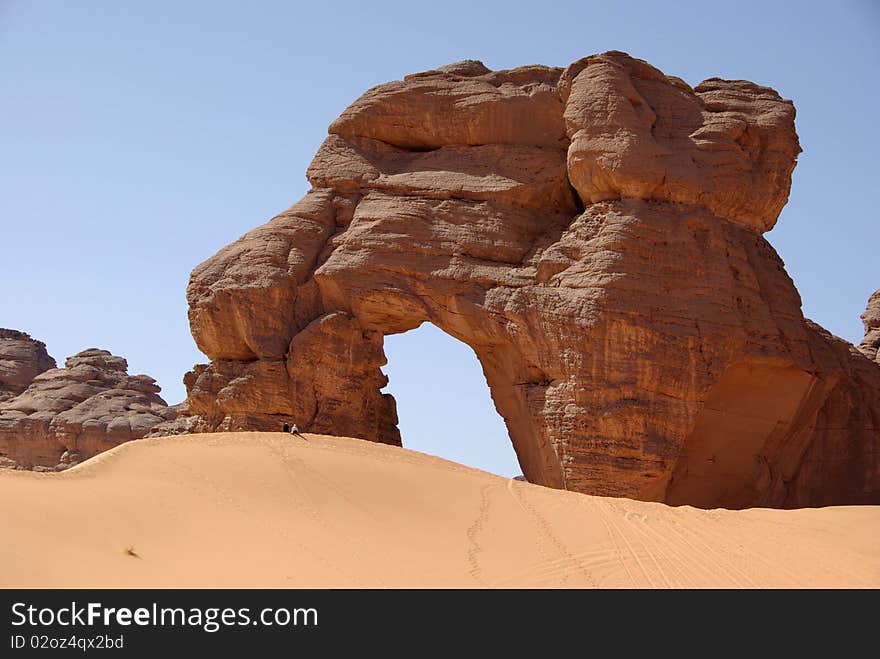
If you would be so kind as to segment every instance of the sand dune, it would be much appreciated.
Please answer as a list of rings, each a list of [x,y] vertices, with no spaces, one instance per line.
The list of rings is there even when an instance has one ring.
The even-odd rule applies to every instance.
[[[0,587],[659,587],[880,587],[880,507],[847,507],[795,510],[712,511],[566,493],[503,478],[416,452],[352,439],[308,435],[309,442],[278,433],[223,433],[129,442],[62,474],[0,471]]]

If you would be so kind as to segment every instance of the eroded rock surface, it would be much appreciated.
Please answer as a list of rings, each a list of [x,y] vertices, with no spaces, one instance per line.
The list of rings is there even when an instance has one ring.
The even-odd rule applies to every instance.
[[[126,360],[103,350],[89,349],[67,359],[64,368],[54,368],[55,363],[46,353],[43,343],[33,342],[42,361],[29,361],[31,377],[20,376],[19,385],[28,379],[24,389],[19,394],[0,403],[0,466],[42,470],[58,470],[66,468],[126,441],[143,437],[158,424],[172,419],[176,413],[176,408],[169,408],[158,394],[160,390],[153,379],[145,375],[128,375]],[[0,351],[8,355],[12,351],[4,345],[7,339],[0,339]],[[32,364],[50,364],[48,370]]]
[[[866,310],[861,316],[865,329],[865,336],[859,348],[868,358],[880,363],[880,288],[869,297]]]
[[[0,403],[14,397],[23,392],[37,375],[56,366],[55,360],[48,354],[44,343],[31,338],[28,334],[15,330],[0,328]]]
[[[475,349],[528,481],[583,492],[711,507],[795,506],[877,502],[880,368],[803,317],[799,297],[777,254],[764,239],[786,201],[799,148],[792,104],[772,90],[749,82],[711,79],[693,87],[625,54],[613,52],[582,59],[563,70],[539,66],[492,72],[478,62],[464,62],[372,88],[342,113],[307,171],[313,189],[293,207],[223,249],[193,271],[187,293],[192,334],[212,363],[196,367],[187,377],[189,426],[200,430],[275,429],[292,419],[304,430],[400,443],[394,401],[382,392],[383,337],[431,322]]]

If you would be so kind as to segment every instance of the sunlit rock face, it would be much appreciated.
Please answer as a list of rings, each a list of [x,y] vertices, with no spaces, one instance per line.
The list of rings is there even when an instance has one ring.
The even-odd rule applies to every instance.
[[[870,296],[865,312],[861,316],[865,330],[865,336],[859,348],[868,358],[880,363],[880,288]]]
[[[10,329],[0,328],[0,404],[22,393],[37,375],[55,367],[56,361],[47,353],[45,344],[32,338],[26,333]]]
[[[880,367],[803,317],[799,297],[778,256],[764,238],[786,202],[798,152],[794,106],[771,89],[748,82],[711,79],[693,87],[621,52],[585,57],[564,69],[534,66],[496,72],[469,60],[370,89],[335,120],[307,172],[312,188],[299,203],[218,252],[193,271],[187,293],[192,334],[211,362],[187,374],[189,429],[277,429],[292,419],[304,430],[400,443],[394,400],[382,392],[383,337],[430,322],[474,348],[529,482],[590,493],[710,507],[795,506],[877,502]]]

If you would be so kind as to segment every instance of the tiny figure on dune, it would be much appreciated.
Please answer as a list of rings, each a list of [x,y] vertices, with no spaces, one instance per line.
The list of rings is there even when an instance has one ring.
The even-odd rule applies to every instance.
[[[304,440],[306,439],[300,432],[299,427],[295,424],[294,424],[290,427],[290,431],[289,429],[290,434],[294,435]]]

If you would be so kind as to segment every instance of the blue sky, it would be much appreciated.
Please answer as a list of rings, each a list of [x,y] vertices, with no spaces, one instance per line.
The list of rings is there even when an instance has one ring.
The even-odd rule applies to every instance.
[[[741,78],[772,86],[797,105],[797,126],[804,152],[795,171],[790,202],[768,239],[780,253],[802,296],[805,314],[849,341],[861,339],[860,313],[870,292],[880,286],[877,258],[876,159],[880,149],[876,120],[880,99],[880,3],[871,0],[835,2],[457,2],[152,2],[0,0],[0,282],[0,326],[21,329],[44,341],[58,361],[86,347],[103,347],[128,358],[132,372],[145,372],[157,378],[169,403],[183,399],[182,374],[203,357],[193,345],[186,319],[185,287],[190,270],[218,249],[298,200],[308,188],[304,173],[329,124],[356,97],[375,84],[465,58],[480,59],[493,69],[532,63],[563,65],[593,52],[622,49],[694,84],[708,77]],[[518,471],[473,352],[430,327],[387,339],[388,367],[406,445],[507,475]]]

